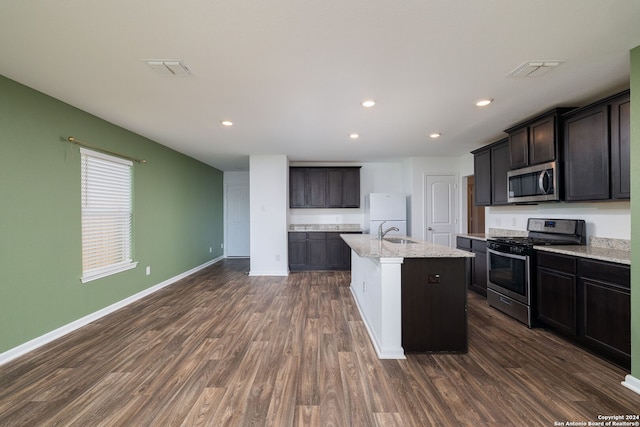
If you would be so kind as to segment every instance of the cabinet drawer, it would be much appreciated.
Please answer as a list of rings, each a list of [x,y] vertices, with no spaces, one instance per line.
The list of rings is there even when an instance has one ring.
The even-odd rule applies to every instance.
[[[474,252],[486,252],[486,241],[472,239],[471,242],[471,247]]]
[[[457,248],[466,250],[470,250],[471,248],[471,239],[457,236],[456,241]]]
[[[624,265],[585,259],[578,259],[578,270],[581,277],[617,285],[628,290],[630,287],[630,267]]]
[[[558,271],[570,274],[576,274],[576,259],[575,257],[557,254],[554,254],[542,251],[537,251],[537,267],[544,267]]]

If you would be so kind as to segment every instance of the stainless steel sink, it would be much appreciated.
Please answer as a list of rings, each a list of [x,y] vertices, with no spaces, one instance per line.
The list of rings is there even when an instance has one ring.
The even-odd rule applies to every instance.
[[[383,239],[391,243],[406,244],[417,243],[417,242],[412,240],[401,238],[392,237],[388,237],[388,238]]]

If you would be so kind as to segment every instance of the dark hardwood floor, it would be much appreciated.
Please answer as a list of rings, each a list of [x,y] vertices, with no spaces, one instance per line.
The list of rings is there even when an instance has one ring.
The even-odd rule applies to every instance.
[[[287,277],[247,277],[248,260],[223,261],[16,360],[0,367],[0,426],[195,426],[199,425],[344,426],[553,426],[555,422],[598,421],[598,415],[639,414],[640,396],[619,385],[627,372],[541,329],[529,329],[487,306],[485,301],[471,292],[469,296],[469,353],[460,355],[409,355],[406,360],[378,360],[350,293],[348,272],[296,272]]]

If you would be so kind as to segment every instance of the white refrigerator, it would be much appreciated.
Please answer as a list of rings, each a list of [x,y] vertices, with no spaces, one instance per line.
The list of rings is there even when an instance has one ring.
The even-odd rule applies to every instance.
[[[365,232],[372,234],[377,235],[380,223],[387,221],[382,225],[383,231],[391,227],[397,227],[399,231],[391,231],[386,235],[407,235],[406,217],[407,201],[406,195],[402,193],[370,193],[365,196]]]

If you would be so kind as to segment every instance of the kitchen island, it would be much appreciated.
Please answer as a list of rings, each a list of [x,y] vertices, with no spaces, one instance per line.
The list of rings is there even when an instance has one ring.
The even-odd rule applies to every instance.
[[[474,257],[472,253],[411,238],[394,236],[381,240],[371,234],[340,234],[351,250],[351,290],[379,358],[384,359],[405,359],[405,352],[467,352],[467,323],[466,302],[468,258]]]

